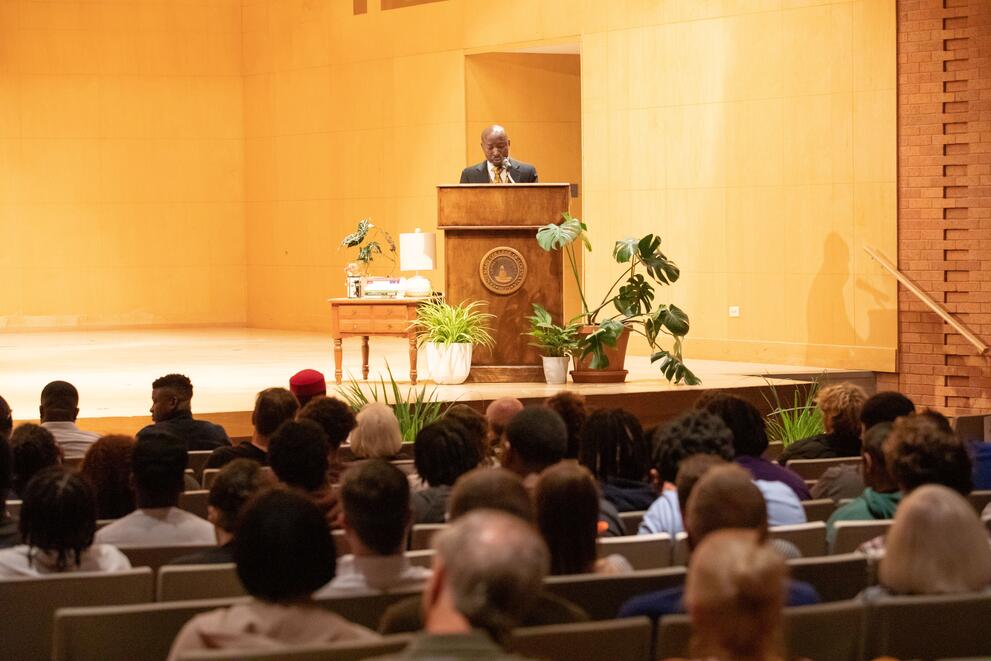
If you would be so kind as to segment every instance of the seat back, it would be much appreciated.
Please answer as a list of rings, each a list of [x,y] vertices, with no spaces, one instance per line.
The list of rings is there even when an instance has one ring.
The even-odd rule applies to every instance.
[[[212,453],[212,450],[188,451],[187,468],[192,470],[195,478],[202,483],[202,474],[208,459]]]
[[[645,514],[645,510],[638,511],[620,512],[619,517],[623,524],[625,535],[635,535],[638,533],[640,524]]]
[[[53,660],[58,661],[103,661],[109,659],[165,659],[173,642],[183,625],[195,615],[232,604],[235,600],[202,600],[164,603],[152,603],[124,606],[106,606],[83,608],[59,608],[55,614],[54,625],[55,631]]]
[[[205,519],[207,518],[207,511],[209,492],[208,490],[196,490],[192,491],[186,491],[180,494],[178,504],[178,508],[194,514],[199,517]]]
[[[69,458],[62,458],[62,465],[68,468],[75,470],[79,470],[83,462],[83,457],[73,457]]]
[[[425,549],[427,550],[411,551],[407,551],[405,555],[410,564],[413,566],[428,568],[432,567],[434,557],[436,554],[433,549]]]
[[[22,500],[7,500],[6,503],[6,510],[9,515],[14,518],[18,520],[22,506]]]
[[[348,539],[345,535],[343,530],[336,529],[332,531],[332,538],[335,544],[336,556],[340,557],[351,553]]]
[[[446,528],[447,524],[415,524],[412,528],[410,539],[410,550],[420,550],[429,549],[434,535]]]
[[[688,543],[687,533],[683,532],[677,533],[673,542],[672,555],[672,566],[683,566],[687,565],[688,557],[690,554]]]
[[[84,572],[52,575],[39,578],[17,578],[0,580],[0,599],[3,615],[0,619],[0,659],[49,659],[52,653],[52,629],[53,615],[58,608],[68,606],[87,606],[99,604],[125,604],[147,602],[153,598],[152,571],[146,568],[116,572]]]
[[[991,502],[991,490],[974,490],[967,497],[979,515],[983,513],[984,508]]]
[[[179,557],[208,550],[215,547],[215,545],[170,545],[168,546],[122,546],[118,547],[128,558],[133,567],[149,567],[156,572],[160,567]]]
[[[834,554],[850,553],[856,551],[860,545],[880,535],[885,535],[892,524],[892,520],[870,520],[868,521],[838,521],[834,523],[835,537],[830,552]]]
[[[870,571],[867,557],[859,553],[794,559],[788,562],[792,578],[814,586],[824,602],[828,602],[852,599],[870,584]]]
[[[788,461],[787,467],[795,472],[805,480],[818,480],[827,469],[835,466],[846,465],[860,466],[862,463],[862,459],[859,455],[854,457],[843,457],[820,459],[797,459]]]
[[[614,618],[623,604],[632,597],[645,593],[674,587],[684,584],[686,573],[685,567],[672,567],[663,569],[642,571],[619,575],[606,575],[586,574],[548,577],[543,581],[546,590],[575,604],[584,609],[593,620],[604,620]]]
[[[413,459],[399,459],[390,461],[391,464],[407,475],[413,475],[416,471]]]
[[[631,618],[522,628],[514,630],[506,648],[529,658],[546,659],[552,661],[598,661],[602,659],[612,659],[628,661],[649,661],[652,642],[652,622],[646,617]]]
[[[670,535],[658,534],[600,538],[597,542],[597,554],[600,559],[612,554],[620,554],[628,560],[635,570],[657,569],[670,566],[671,564],[673,542]]]
[[[404,589],[386,593],[376,593],[342,597],[331,597],[318,599],[317,603],[350,621],[373,630],[377,629],[382,614],[388,607],[397,602],[410,597],[420,597],[422,593],[422,587]]]
[[[836,508],[836,503],[831,499],[817,499],[801,501],[801,505],[805,511],[807,521],[811,522],[818,521],[827,521]]]
[[[870,606],[867,613],[867,658],[882,656],[911,659],[931,659],[948,657],[991,656],[991,638],[987,634],[987,624],[991,619],[991,593],[957,595],[884,597]]]
[[[657,631],[654,652],[654,657],[658,659],[677,658],[689,659],[694,657],[691,654],[691,643],[692,629],[690,617],[684,614],[675,614],[673,615],[666,615],[660,619]]]
[[[826,533],[826,524],[820,521],[773,527],[769,529],[769,537],[789,541],[797,547],[804,557],[821,556],[827,552]]]
[[[156,596],[158,602],[243,597],[246,593],[237,575],[236,566],[232,563],[219,564],[162,566],[158,571]]]
[[[203,489],[209,490],[212,486],[220,469],[214,468],[204,469],[202,473],[202,478],[200,481],[202,485]]]
[[[769,461],[776,461],[783,451],[783,442],[779,441],[769,442],[768,446],[763,455],[763,457]]]
[[[359,661],[369,658],[396,653],[405,648],[414,637],[409,634],[398,634],[375,640],[351,641],[329,644],[304,645],[256,651],[214,650],[190,651],[179,656],[180,661],[313,661],[326,661],[330,659],[337,661]]]

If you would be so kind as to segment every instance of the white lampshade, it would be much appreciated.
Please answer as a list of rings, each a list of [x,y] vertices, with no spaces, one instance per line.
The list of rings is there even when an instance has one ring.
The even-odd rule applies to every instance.
[[[435,251],[435,233],[422,233],[418,227],[414,233],[400,233],[400,270],[405,271],[417,271],[424,270],[428,271],[434,269]]]

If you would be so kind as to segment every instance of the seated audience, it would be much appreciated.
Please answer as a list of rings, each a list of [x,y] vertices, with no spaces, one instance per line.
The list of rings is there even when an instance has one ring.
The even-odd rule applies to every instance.
[[[535,491],[535,500],[538,528],[550,552],[551,563],[550,570],[551,575],[562,575],[588,573],[609,574],[627,573],[634,570],[625,557],[615,554],[599,559],[597,553],[599,494],[596,483],[588,469],[571,462],[561,462],[546,469],[541,475]]]
[[[391,407],[381,402],[370,402],[359,411],[356,417],[356,426],[350,435],[351,450],[355,457],[366,459],[376,458],[391,459],[397,456],[401,450],[403,441],[398,421]]]
[[[313,592],[333,578],[335,550],[330,531],[320,510],[305,496],[289,490],[273,489],[262,492],[247,504],[238,521],[234,545],[234,555],[238,576],[252,600],[197,615],[182,628],[172,645],[168,659],[174,661],[187,652],[206,649],[275,650],[285,646],[367,640],[374,640],[377,635],[317,605],[312,599]]]
[[[824,433],[794,442],[787,446],[777,460],[783,465],[793,459],[813,459],[860,456],[861,448],[860,435],[861,431],[860,414],[867,397],[862,387],[849,383],[841,383],[821,388],[815,401],[823,417]]]
[[[604,497],[621,512],[646,510],[658,496],[656,490],[646,481],[650,449],[640,424],[636,417],[621,408],[597,410],[589,415],[582,430],[578,453],[578,461],[587,468],[598,481]]]
[[[384,460],[371,460],[349,470],[345,476],[340,495],[343,512],[341,523],[352,554],[338,558],[335,578],[317,593],[316,597],[331,597],[376,592],[384,592],[419,586],[430,576],[430,569],[410,565],[404,554],[410,523],[410,488],[404,473]]]
[[[12,410],[4,398],[0,396],[0,439],[9,440],[13,429],[13,425]]]
[[[265,488],[271,486],[274,482],[270,472],[264,470],[260,463],[247,459],[235,459],[227,464],[220,470],[211,486],[208,496],[207,519],[214,526],[217,546],[203,551],[175,558],[170,564],[221,564],[234,562],[233,544],[236,531],[236,521],[245,504],[255,495]]]
[[[531,493],[535,490],[541,471],[563,460],[567,445],[567,432],[565,424],[557,413],[545,407],[532,406],[524,409],[513,417],[504,433],[505,443],[503,466],[523,478],[524,484]],[[603,498],[599,498],[599,533],[609,536],[620,536],[625,534],[625,529],[614,506]]]
[[[565,459],[577,459],[583,431],[587,418],[586,400],[584,396],[570,391],[561,391],[550,397],[545,402],[545,406],[556,412],[563,420],[567,429],[568,439]]]
[[[27,484],[34,475],[41,470],[61,463],[61,452],[51,432],[38,425],[25,423],[14,429],[10,437],[10,446],[13,476],[11,494],[15,498],[20,499]]]
[[[782,558],[761,541],[752,531],[724,530],[713,533],[702,542],[696,551],[686,583],[685,602],[692,624],[692,650],[699,658],[731,660],[776,661],[786,658],[781,647],[784,596],[788,569]]]
[[[652,479],[664,485],[659,496],[646,512],[639,529],[640,534],[666,533],[673,536],[684,529],[675,482],[681,462],[688,457],[697,454],[715,455],[730,462],[733,458],[732,433],[719,417],[704,410],[696,409],[687,412],[678,418],[657,428],[654,435],[654,447]],[[785,483],[773,481],[755,480],[756,485],[763,496],[771,526],[804,523],[806,519],[805,513],[797,496]]]
[[[739,397],[718,391],[712,391],[702,395],[696,403],[695,408],[705,410],[721,418],[733,435],[734,462],[749,470],[754,480],[760,480],[782,482],[788,485],[800,500],[807,500],[812,497],[803,479],[794,472],[762,457],[769,445],[764,416],[749,402]]]
[[[11,460],[10,448],[6,437],[0,432],[0,548],[5,548],[19,544],[21,540],[20,532],[18,528],[18,521],[10,515],[6,508],[7,495],[12,483]]]
[[[478,443],[456,418],[445,417],[421,429],[414,444],[414,464],[420,478],[426,483],[427,487],[412,494],[411,502],[414,523],[443,523],[446,519],[447,500],[454,482],[463,474],[477,467],[481,460]]]
[[[188,450],[203,451],[231,445],[224,427],[207,421],[193,419],[191,411],[191,400],[193,396],[193,387],[189,378],[180,374],[169,374],[155,380],[152,385],[152,405],[150,409],[153,423],[138,432],[138,438],[151,430],[163,431],[172,434],[184,442]]]
[[[462,404],[454,404],[444,413],[443,418],[453,420],[461,424],[468,434],[468,438],[477,445],[480,459],[480,465],[491,466],[494,462],[494,449],[489,445],[488,436],[488,424],[484,415],[468,405]]]
[[[324,376],[321,372],[311,369],[305,369],[298,372],[291,377],[289,383],[289,390],[297,398],[300,408],[304,406],[312,399],[318,397],[326,396],[326,381]]]
[[[51,466],[37,473],[28,484],[25,490],[19,521],[23,544],[0,550],[0,578],[29,577],[66,572],[119,571],[131,568],[128,558],[113,546],[93,543],[96,526],[96,501],[92,487],[86,479],[70,469],[60,466]]]
[[[329,444],[326,435],[320,425],[311,420],[289,421],[283,423],[272,437],[269,444],[269,464],[278,480],[282,483],[305,492],[325,514],[329,524],[333,525],[340,512],[338,497],[328,480],[329,458]]]
[[[39,410],[41,426],[51,432],[62,451],[63,457],[67,459],[81,459],[89,447],[101,436],[96,433],[79,429],[75,423],[79,412],[79,395],[77,389],[70,383],[63,381],[54,381],[47,384],[42,390]]]
[[[542,581],[548,570],[549,560],[545,545],[533,528],[514,516],[493,510],[479,510],[463,516],[434,538],[433,572],[422,599],[424,629],[405,650],[388,658],[405,659],[480,659],[495,660],[520,658],[501,652],[500,644],[521,619],[542,589]]]
[[[685,521],[689,548],[694,551],[710,534],[723,529],[744,529],[754,531],[760,544],[767,545],[767,509],[761,492],[752,480],[750,474],[738,465],[715,466],[706,471],[691,490],[685,513]],[[685,612],[683,600],[684,588],[680,586],[635,597],[624,604],[618,617],[648,616],[655,619],[668,614]],[[821,600],[814,588],[805,582],[789,581],[788,585],[787,606],[817,604]],[[694,553],[689,563],[689,578],[693,570],[695,560]]]
[[[119,519],[135,510],[135,495],[131,481],[132,457],[136,439],[125,435],[107,435],[97,440],[87,451],[80,469],[81,474],[87,478],[94,487],[97,501],[97,519]]]
[[[299,408],[299,403],[292,393],[282,388],[268,388],[257,394],[251,418],[253,429],[251,440],[240,442],[237,446],[226,445],[216,448],[207,459],[205,468],[218,468],[237,458],[251,459],[263,465],[268,465],[268,456],[269,440],[282,423],[295,417]]]
[[[345,403],[337,398],[317,395],[311,398],[297,413],[297,420],[310,420],[317,423],[325,432],[329,446],[328,459],[328,480],[332,485],[339,482],[344,469],[339,450],[357,424],[355,416],[350,407]]]
[[[131,473],[138,509],[97,531],[96,542],[130,546],[211,545],[216,543],[213,526],[205,520],[178,508],[178,500],[184,486],[184,474],[188,453],[185,442],[172,434],[152,428],[139,436],[133,449]]]
[[[941,485],[922,485],[904,498],[885,540],[885,554],[879,564],[879,585],[865,591],[864,597],[869,599],[884,595],[935,595],[986,591],[991,583],[991,551],[986,530],[970,503],[957,492]]]
[[[866,486],[862,468],[854,465],[845,464],[843,465],[830,467],[821,475],[812,489],[812,498],[829,498],[835,501],[859,497]],[[897,418],[913,414],[915,410],[913,402],[899,392],[885,391],[871,396],[864,402],[860,416],[862,439],[873,426],[883,423],[893,423]]]
[[[525,408],[519,399],[508,397],[494,399],[487,407],[485,414],[488,425],[488,435],[489,445],[497,456],[501,460],[503,436],[506,427],[512,418]]]
[[[831,545],[835,537],[835,522],[840,521],[869,520],[881,520],[893,518],[903,496],[886,464],[883,448],[884,444],[892,430],[892,423],[885,422],[873,426],[865,432],[863,442],[863,469],[865,488],[861,495],[834,511],[827,522],[827,540]]]

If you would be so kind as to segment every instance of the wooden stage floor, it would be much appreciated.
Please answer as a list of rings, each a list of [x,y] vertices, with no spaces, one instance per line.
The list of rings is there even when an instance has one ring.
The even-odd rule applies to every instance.
[[[60,379],[72,382],[80,390],[80,427],[102,432],[133,432],[149,422],[150,382],[165,373],[180,372],[190,377],[194,385],[193,413],[224,424],[232,436],[250,435],[250,414],[256,392],[269,386],[288,386],[289,377],[300,369],[314,368],[333,380],[332,342],[328,334],[244,328],[210,328],[202,329],[174,329],[0,333],[0,394],[11,404],[16,422],[36,418],[40,389],[49,381]],[[650,425],[690,405],[702,390],[731,389],[758,403],[769,381],[788,388],[826,372],[828,380],[854,380],[873,391],[874,373],[865,371],[827,370],[814,366],[777,365],[688,359],[689,365],[703,381],[702,387],[674,386],[663,380],[645,357],[628,357],[629,380],[623,384],[572,384],[553,386],[536,383],[494,384],[490,383],[438,386],[423,380],[426,371],[421,352],[420,379],[442,400],[481,404],[499,397],[512,396],[527,400],[540,400],[564,388],[584,394],[593,406],[623,406],[632,410]],[[406,340],[399,338],[371,338],[370,378],[385,372],[386,360],[399,381],[409,382]],[[360,377],[360,339],[344,340],[344,371]]]

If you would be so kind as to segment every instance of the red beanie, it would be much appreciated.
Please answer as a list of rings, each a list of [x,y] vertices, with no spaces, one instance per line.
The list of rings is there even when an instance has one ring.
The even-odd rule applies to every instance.
[[[326,384],[324,376],[321,372],[311,369],[304,369],[292,376],[290,380],[290,391],[298,398],[311,398],[318,395],[326,395]]]

